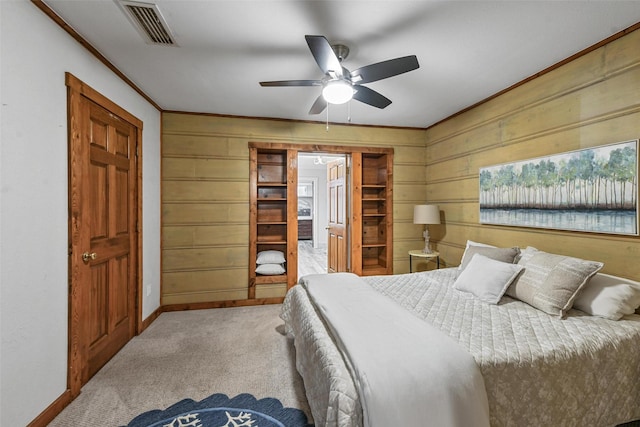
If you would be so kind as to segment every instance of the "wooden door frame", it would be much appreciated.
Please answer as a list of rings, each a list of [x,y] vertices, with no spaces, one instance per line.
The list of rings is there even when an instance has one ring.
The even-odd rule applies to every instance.
[[[81,105],[82,97],[86,98],[128,122],[136,128],[136,157],[134,173],[136,177],[135,212],[134,223],[138,225],[134,231],[136,243],[131,252],[133,256],[135,273],[135,336],[141,331],[142,319],[142,149],[142,138],[143,122],[68,72],[64,74],[67,88],[68,151],[68,180],[69,214],[68,228],[69,238],[69,292],[68,315],[68,355],[67,388],[72,400],[79,395],[82,384],[82,368],[87,365],[88,351],[83,340],[84,329],[81,321],[83,308],[81,303],[85,296],[79,288],[71,285],[86,280],[86,269],[77,268],[81,263],[81,252],[87,249],[79,247],[79,230],[89,225],[80,222],[79,213],[82,207],[83,201],[75,184],[88,175],[88,164],[81,170],[75,162],[77,154],[72,150],[78,146],[82,136],[82,123],[89,118],[83,116]]]
[[[264,149],[291,150],[295,150],[296,156],[301,153],[323,153],[344,155],[353,159],[353,154],[378,153],[393,156],[395,150],[391,147],[346,146],[342,145],[273,143],[269,142],[253,142],[249,142],[249,147]],[[363,185],[355,176],[354,171],[349,171],[349,187],[350,211],[348,220],[349,234],[349,241],[348,246],[350,263],[349,268],[350,271],[357,274],[362,274],[362,244],[355,240],[353,236],[362,234],[362,229],[361,200],[353,196],[355,192],[362,191],[357,187]],[[295,257],[295,263],[297,267],[297,251]],[[351,169],[353,164],[346,165]],[[298,167],[296,162],[296,176]],[[297,185],[295,194],[297,198]],[[390,262],[393,263],[392,256]]]

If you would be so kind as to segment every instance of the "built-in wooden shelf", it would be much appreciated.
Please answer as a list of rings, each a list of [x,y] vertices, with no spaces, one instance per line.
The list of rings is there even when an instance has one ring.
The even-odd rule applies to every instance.
[[[360,240],[360,255],[352,257],[357,261],[353,272],[364,275],[392,274],[392,214],[392,153],[362,153],[354,156],[353,161],[355,186],[361,190],[354,193],[354,209],[358,209],[354,216],[354,237]]]
[[[250,188],[249,285],[248,299],[258,298],[261,285],[274,285],[283,284],[283,288],[288,289],[297,282],[297,246],[293,248],[290,242],[297,242],[297,170],[289,167],[295,160],[298,153],[294,150],[269,148],[258,143],[249,143],[250,167]],[[258,253],[266,250],[276,250],[282,252],[285,258],[285,275],[260,275],[255,272],[257,266],[256,262]]]

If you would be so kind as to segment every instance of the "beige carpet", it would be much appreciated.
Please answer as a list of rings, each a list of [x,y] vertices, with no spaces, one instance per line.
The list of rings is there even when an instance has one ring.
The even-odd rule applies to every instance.
[[[279,317],[281,305],[262,306],[163,313],[141,334],[131,341],[83,387],[81,394],[49,426],[124,426],[136,416],[148,410],[163,409],[185,398],[190,398],[198,401],[215,393],[223,393],[231,397],[241,393],[250,393],[259,399],[267,397],[277,398],[286,406],[304,410],[312,422],[301,378],[295,369],[293,343],[281,334],[283,322]]]

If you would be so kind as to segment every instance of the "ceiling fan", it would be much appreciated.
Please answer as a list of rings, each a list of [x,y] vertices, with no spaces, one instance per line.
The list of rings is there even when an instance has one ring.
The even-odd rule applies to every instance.
[[[328,103],[341,104],[353,99],[381,109],[386,108],[392,101],[374,90],[362,85],[368,83],[391,77],[417,69],[419,66],[416,55],[401,57],[369,65],[350,71],[340,64],[348,56],[349,48],[340,44],[332,46],[324,36],[312,35],[306,35],[305,38],[312,54],[321,70],[326,76],[319,80],[293,80],[260,82],[261,86],[268,87],[322,86],[322,92],[311,107],[309,114],[319,114],[326,108]]]

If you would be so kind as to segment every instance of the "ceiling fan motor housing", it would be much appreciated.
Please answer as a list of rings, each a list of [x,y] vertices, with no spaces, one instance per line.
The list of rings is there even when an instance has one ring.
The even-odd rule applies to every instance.
[[[340,62],[344,61],[348,56],[349,54],[349,48],[346,46],[342,44],[335,44],[331,46],[336,56]]]

